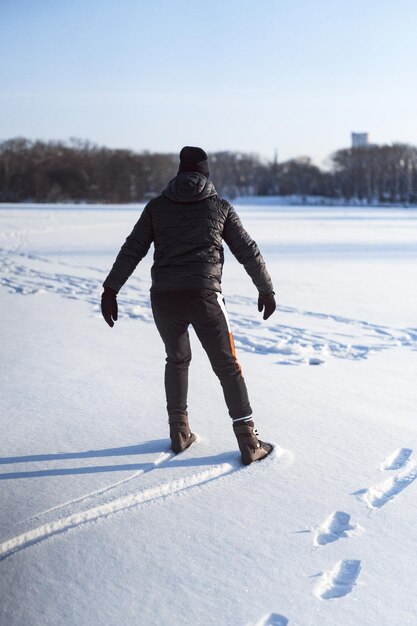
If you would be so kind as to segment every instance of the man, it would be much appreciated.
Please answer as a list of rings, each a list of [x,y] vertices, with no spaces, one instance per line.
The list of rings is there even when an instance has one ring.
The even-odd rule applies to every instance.
[[[259,292],[258,309],[266,320],[276,308],[272,283],[257,245],[244,229],[234,208],[218,195],[209,177],[208,156],[201,148],[187,146],[181,149],[179,171],[163,192],[146,205],[138,221],[122,247],[108,276],[103,284],[102,311],[105,321],[112,327],[117,319],[117,293],[148,251],[153,241],[155,249],[152,271],[151,303],[154,319],[166,349],[165,385],[172,450],[177,453],[187,449],[196,439],[189,426],[187,408],[188,372],[191,356],[188,328],[191,324],[208,355],[213,369],[220,380],[244,465],[264,459],[272,450],[272,445],[259,440],[255,430],[246,386],[236,354],[221,290],[223,255],[222,239],[226,242],[237,260],[243,264]]]

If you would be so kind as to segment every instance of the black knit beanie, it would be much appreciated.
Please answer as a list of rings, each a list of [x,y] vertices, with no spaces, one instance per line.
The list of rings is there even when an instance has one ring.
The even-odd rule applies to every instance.
[[[198,147],[193,147],[187,146],[182,148],[180,155],[180,163],[178,172],[197,172],[207,177],[210,175],[208,161],[208,157],[205,151]]]

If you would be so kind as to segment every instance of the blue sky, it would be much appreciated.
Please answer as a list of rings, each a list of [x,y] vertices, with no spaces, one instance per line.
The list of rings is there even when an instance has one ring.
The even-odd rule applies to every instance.
[[[84,138],[106,146],[176,152],[184,145],[200,145],[209,151],[229,149],[255,152],[270,159],[277,148],[280,160],[307,154],[320,163],[335,149],[350,145],[350,131],[368,131],[376,143],[402,141],[417,144],[417,2],[410,0],[211,0],[207,3],[186,0],[0,0],[0,140],[15,136],[45,139]]]

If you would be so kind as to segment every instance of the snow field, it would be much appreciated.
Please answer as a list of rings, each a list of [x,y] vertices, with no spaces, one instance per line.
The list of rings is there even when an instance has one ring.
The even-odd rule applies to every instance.
[[[169,452],[163,393],[163,347],[153,325],[148,299],[150,258],[145,259],[119,296],[120,320],[111,331],[100,318],[99,306],[100,286],[120,245],[138,216],[134,209],[6,208],[0,210],[0,290],[4,330],[0,408],[4,435],[0,463],[1,512],[0,521],[1,610],[6,624],[147,624],[282,626],[414,624],[417,606],[412,584],[415,559],[415,356],[417,345],[415,278],[417,273],[415,213],[408,211],[328,209],[241,208],[242,219],[263,250],[278,293],[279,311],[265,324],[256,310],[256,292],[241,267],[227,254],[223,291],[261,437],[278,443],[271,459],[242,469],[217,380],[194,336],[190,388],[190,420],[200,440],[180,456]]]

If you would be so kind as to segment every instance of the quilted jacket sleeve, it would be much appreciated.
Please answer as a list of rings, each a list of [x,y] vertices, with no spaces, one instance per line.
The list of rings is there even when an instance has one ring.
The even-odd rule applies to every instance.
[[[132,231],[121,248],[118,254],[111,270],[104,282],[102,287],[109,287],[118,292],[133,272],[141,260],[147,253],[154,238],[151,213],[149,203],[145,207],[139,219],[135,225]]]
[[[234,208],[227,203],[229,208],[227,217],[224,225],[223,238],[238,261],[242,264],[260,293],[267,293],[273,291],[273,287],[271,278],[266,268],[265,263],[257,245],[244,228]]]

